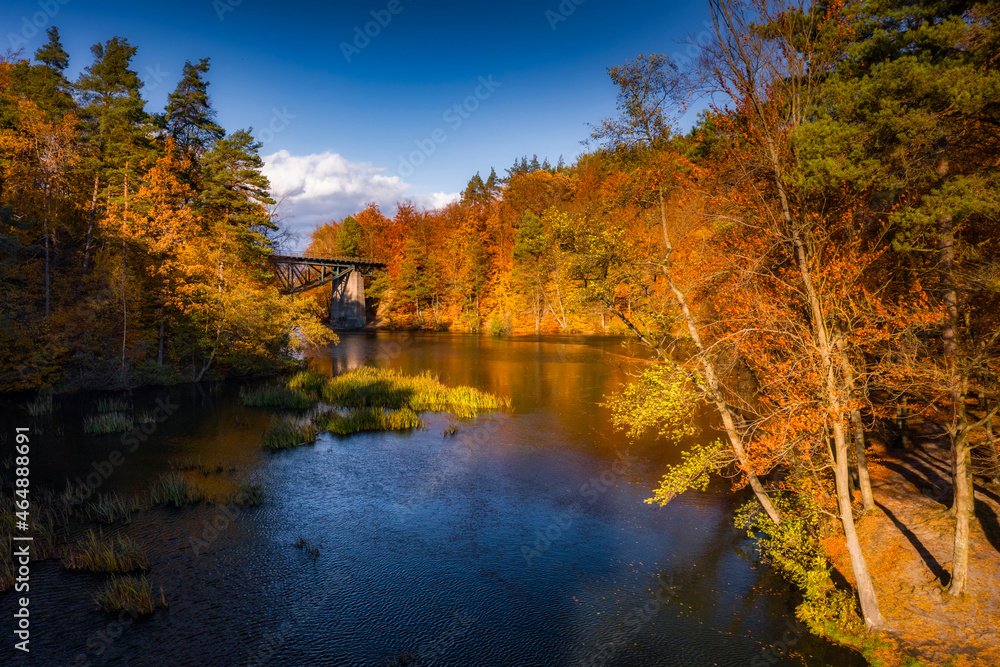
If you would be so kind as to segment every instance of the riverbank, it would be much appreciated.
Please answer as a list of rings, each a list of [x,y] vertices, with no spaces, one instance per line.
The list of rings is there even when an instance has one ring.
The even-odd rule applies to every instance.
[[[888,666],[909,664],[900,655],[914,656],[928,666],[996,667],[1000,662],[1000,489],[977,478],[975,488],[976,518],[972,525],[969,560],[970,577],[966,594],[956,599],[945,592],[951,569],[955,519],[947,512],[951,502],[951,456],[946,435],[934,422],[918,421],[911,425],[916,448],[913,452],[876,446],[877,455],[870,471],[877,510],[858,521],[858,532],[887,625],[878,634],[887,644],[873,653]],[[835,566],[853,584],[849,558],[841,540],[826,544]]]

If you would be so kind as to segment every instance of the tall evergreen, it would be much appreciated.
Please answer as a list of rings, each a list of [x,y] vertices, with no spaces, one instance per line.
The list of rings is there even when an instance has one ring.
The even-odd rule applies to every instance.
[[[181,153],[197,164],[206,152],[212,148],[225,134],[224,130],[215,122],[216,112],[211,106],[207,90],[209,83],[203,78],[209,69],[209,58],[203,58],[196,64],[186,61],[183,71],[183,75],[174,92],[169,95],[166,110],[166,126],[169,133],[174,139]]]

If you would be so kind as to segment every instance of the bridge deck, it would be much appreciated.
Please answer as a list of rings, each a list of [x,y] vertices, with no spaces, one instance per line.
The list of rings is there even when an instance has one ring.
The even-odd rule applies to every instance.
[[[286,253],[270,255],[269,260],[273,267],[276,279],[282,292],[289,294],[299,293],[345,279],[353,272],[370,275],[377,270],[385,270],[386,265],[369,258],[345,257],[306,252]]]
[[[354,267],[354,270],[385,269],[387,265],[370,258],[337,256],[317,253],[295,252],[284,252],[270,255],[269,260],[274,263],[291,264],[309,264],[344,267]]]

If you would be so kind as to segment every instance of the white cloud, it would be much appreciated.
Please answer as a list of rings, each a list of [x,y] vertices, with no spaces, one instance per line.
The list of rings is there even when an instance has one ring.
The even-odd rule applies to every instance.
[[[377,202],[385,215],[394,215],[396,202],[410,200],[419,208],[438,208],[458,199],[458,193],[442,193],[406,195],[411,186],[397,176],[386,175],[387,170],[364,162],[350,162],[337,153],[329,152],[294,157],[285,149],[263,158],[265,165],[262,171],[269,178],[272,188],[272,196],[281,203],[278,212],[289,228],[301,237],[304,246],[315,224],[336,220],[360,211],[370,202]]]

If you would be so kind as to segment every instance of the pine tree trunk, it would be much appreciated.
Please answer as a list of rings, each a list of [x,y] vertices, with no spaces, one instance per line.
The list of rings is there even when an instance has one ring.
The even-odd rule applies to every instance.
[[[124,211],[122,221],[122,256],[121,279],[123,317],[123,330],[122,349],[121,368],[124,378],[127,334],[127,309],[126,286],[126,263],[127,259],[126,255],[127,251],[126,240],[126,228],[128,212],[128,161],[125,165],[126,170],[124,181]]]
[[[968,416],[965,403],[969,381],[963,374],[957,388],[957,401],[955,407],[955,421],[953,437],[953,460],[955,473],[953,478],[954,500],[953,506],[956,525],[954,537],[952,567],[952,576],[948,590],[949,595],[958,596],[964,592],[968,581],[968,560],[971,523],[974,510],[974,494],[971,453],[972,447],[969,438]]]

